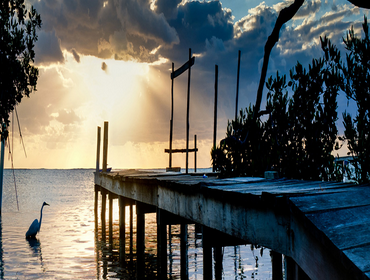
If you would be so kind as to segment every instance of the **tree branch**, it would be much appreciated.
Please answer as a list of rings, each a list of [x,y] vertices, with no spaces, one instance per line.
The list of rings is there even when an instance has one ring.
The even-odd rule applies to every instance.
[[[279,38],[279,34],[281,27],[295,15],[300,7],[304,4],[304,0],[295,0],[290,6],[285,8],[281,10],[278,17],[273,30],[266,43],[263,63],[257,96],[253,119],[256,120],[259,112],[262,98],[263,89],[265,82],[270,54],[272,49],[278,40]],[[361,1],[359,0],[351,0],[354,1]]]

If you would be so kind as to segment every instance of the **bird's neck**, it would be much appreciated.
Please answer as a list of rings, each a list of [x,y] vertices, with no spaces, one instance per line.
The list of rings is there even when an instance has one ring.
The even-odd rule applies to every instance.
[[[43,205],[40,211],[40,216],[39,227],[39,231],[41,227],[42,216],[42,213],[44,205]]]

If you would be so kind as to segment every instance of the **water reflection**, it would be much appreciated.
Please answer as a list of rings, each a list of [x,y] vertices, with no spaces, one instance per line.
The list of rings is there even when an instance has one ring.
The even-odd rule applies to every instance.
[[[42,271],[44,272],[46,271],[43,260],[42,256],[41,243],[39,239],[35,238],[26,238],[29,244],[29,246],[32,252],[32,256],[37,258],[40,262]]]
[[[113,221],[113,224],[111,228],[108,222],[102,222],[99,218],[95,225],[95,237],[97,272],[97,279],[137,279],[138,259],[137,244],[136,215],[133,215],[132,227],[130,227],[129,218],[129,207],[126,207],[125,240],[120,240],[119,219],[118,215]],[[264,252],[264,248],[248,245],[226,246],[221,247],[218,244],[211,252],[213,279],[271,279],[271,259],[269,255]],[[144,263],[141,273],[148,279],[158,279],[157,227],[156,214],[151,214],[145,214],[145,250],[143,255]],[[203,234],[200,226],[189,223],[188,228],[187,243],[188,271],[189,279],[204,279],[203,258],[204,251],[203,246]],[[181,279],[181,230],[180,225],[167,225],[167,274],[166,279]],[[112,228],[112,233],[108,232]]]
[[[0,214],[0,279],[4,279],[4,268],[3,253],[3,249],[2,232],[2,219]]]

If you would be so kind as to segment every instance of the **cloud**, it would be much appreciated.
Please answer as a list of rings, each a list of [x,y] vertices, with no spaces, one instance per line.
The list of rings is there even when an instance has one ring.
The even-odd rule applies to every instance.
[[[70,110],[62,109],[64,110],[59,110],[58,115],[55,119],[63,124],[67,125],[77,123],[81,121],[81,118],[77,116],[74,110]]]
[[[76,62],[80,63],[80,57],[76,50],[74,49],[71,50],[71,51],[74,58]]]
[[[57,37],[54,31],[49,32],[45,32],[43,29],[38,32],[38,40],[35,45],[34,49],[36,54],[35,57],[35,64],[39,64],[64,63],[64,57],[60,45],[60,41]]]
[[[101,69],[106,72],[108,67],[106,63],[104,62],[102,62]]]
[[[113,56],[117,59],[121,59],[125,60],[134,59],[138,61],[153,61],[158,58],[150,52],[160,45],[169,46],[180,43],[175,29],[169,25],[163,13],[158,14],[142,1],[131,0],[119,1],[110,0],[106,1],[98,0],[85,1],[81,0],[69,1],[58,1],[44,0],[42,1],[33,1],[33,5],[40,14],[43,21],[43,31],[50,36],[54,35],[59,41],[59,49],[74,50],[74,54],[85,55],[90,55],[102,58],[109,58]],[[39,43],[39,52],[40,56],[51,48],[44,43]],[[55,56],[44,56],[43,63],[48,60],[52,63]]]

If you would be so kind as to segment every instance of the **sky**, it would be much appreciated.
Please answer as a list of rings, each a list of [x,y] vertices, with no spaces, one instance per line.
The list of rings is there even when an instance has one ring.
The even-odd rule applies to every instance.
[[[164,168],[168,166],[168,156],[163,150],[169,147],[171,81],[170,77],[172,61],[177,69],[188,60],[190,47],[195,58],[195,63],[191,70],[190,99],[190,149],[194,146],[194,135],[197,135],[197,167],[211,167],[210,151],[213,143],[213,130],[215,65],[218,64],[218,94],[217,143],[225,136],[228,119],[234,119],[235,111],[236,81],[238,50],[241,50],[241,60],[239,94],[239,110],[255,103],[265,43],[272,30],[280,10],[293,1],[266,0],[262,2],[257,0],[192,1],[180,0],[27,0],[28,5],[33,5],[40,14],[43,22],[35,48],[36,56],[35,63],[40,72],[37,88],[28,98],[24,98],[17,108],[25,151],[21,142],[16,119],[12,122],[9,144],[13,147],[13,168],[94,168],[96,164],[97,126],[104,127],[105,120],[109,122],[108,166],[115,168]],[[294,18],[281,29],[279,41],[272,51],[267,77],[277,73],[287,74],[298,61],[306,67],[313,58],[322,57],[319,38],[326,35],[344,53],[342,39],[351,25],[360,37],[364,14],[368,17],[368,10],[358,8],[344,0],[306,0]],[[173,148],[185,148],[186,124],[187,72],[174,80],[174,121]],[[342,94],[338,101],[338,111],[354,111]],[[185,154],[173,154],[173,166],[185,167]],[[189,153],[189,168],[194,168],[194,153]],[[11,168],[11,158],[6,155],[5,168]],[[265,104],[266,92],[265,88],[261,109]],[[343,131],[339,113],[338,128]]]

